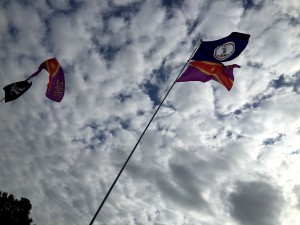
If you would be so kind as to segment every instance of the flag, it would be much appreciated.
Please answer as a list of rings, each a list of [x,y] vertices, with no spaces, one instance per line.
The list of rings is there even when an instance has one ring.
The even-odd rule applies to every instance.
[[[5,92],[5,102],[9,102],[14,100],[18,98],[22,95],[31,87],[32,83],[30,83],[27,81],[20,81],[8,85],[3,88]]]
[[[64,72],[63,71],[60,65],[56,59],[52,58],[45,61],[39,66],[38,70],[31,75],[27,80],[23,81],[16,82],[6,86],[3,88],[5,92],[5,102],[13,101],[14,100],[18,98],[23,94],[31,87],[32,83],[27,81],[30,79],[36,76],[44,69],[49,72],[49,81],[47,86],[46,95],[48,98],[54,101],[59,102],[63,99],[65,88]]]
[[[212,41],[203,41],[198,49],[191,59],[192,60],[202,61],[219,62],[229,61],[237,57],[246,47],[248,43],[250,36],[249,34],[245,34],[236,32],[232,32],[230,35],[224,38],[218,40]]]
[[[59,102],[63,99],[65,87],[64,73],[59,63],[56,59],[57,58],[52,58],[45,61],[40,65],[38,70],[29,77],[28,79],[30,79],[35,76],[37,76],[44,68],[49,74],[49,81],[47,85],[46,96],[50,99],[54,101]]]
[[[176,82],[197,81],[206,82],[213,79],[214,80],[220,83],[226,87],[228,91],[231,89],[234,81],[233,70],[235,68],[239,68],[240,66],[235,64],[233,65],[225,66],[221,63],[210,62],[204,61],[192,61],[184,72]]]
[[[240,68],[240,66],[236,64],[226,66],[221,62],[231,60],[237,57],[247,46],[250,35],[236,32],[232,32],[229,36],[215,41],[203,41],[189,62],[188,66],[182,74],[176,81],[177,82],[197,81],[206,82],[210,80],[214,80],[220,83],[225,86],[228,91],[231,89],[234,81],[233,68]]]

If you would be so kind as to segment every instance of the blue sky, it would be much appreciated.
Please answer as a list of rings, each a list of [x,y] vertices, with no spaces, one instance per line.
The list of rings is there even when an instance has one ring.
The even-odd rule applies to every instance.
[[[128,155],[163,97],[174,81],[200,39],[208,41],[222,38],[234,31],[251,34],[249,44],[240,56],[227,64],[237,63],[242,67],[235,70],[235,82],[230,92],[214,81],[205,83],[193,82],[176,84],[145,135],[94,224],[117,225],[123,224],[130,225],[297,225],[300,220],[299,136],[300,132],[299,76],[300,42],[300,1],[259,0],[247,1],[234,0],[214,1],[205,0],[201,1],[187,0],[178,1],[122,0],[104,1],[60,0],[20,1],[15,0],[0,2],[0,80],[2,86],[27,78],[45,59],[56,57],[64,69],[66,82],[66,94],[61,103],[51,102],[45,95],[48,76],[45,71],[34,79],[31,89],[14,102],[2,103],[0,114],[1,125],[0,190],[13,194],[16,198],[27,197],[32,204],[31,216],[35,224],[88,224]]]

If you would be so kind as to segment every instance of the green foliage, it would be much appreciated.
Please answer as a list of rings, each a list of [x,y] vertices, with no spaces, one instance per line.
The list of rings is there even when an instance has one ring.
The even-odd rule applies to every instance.
[[[29,225],[33,222],[31,218],[29,218],[30,211],[32,207],[30,202],[29,200],[25,198],[21,198],[21,200],[14,199],[14,196],[10,194],[0,191],[0,224],[3,225]]]

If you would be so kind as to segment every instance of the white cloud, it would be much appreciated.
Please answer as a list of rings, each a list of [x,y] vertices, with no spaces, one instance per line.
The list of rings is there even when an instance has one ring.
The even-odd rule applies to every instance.
[[[271,225],[280,224],[279,218],[284,200],[279,190],[271,185],[267,183],[261,182],[241,182],[237,184],[236,191],[230,194],[229,198],[233,206],[231,212],[232,216],[243,224],[249,225],[256,224],[267,224]]]
[[[70,1],[68,0],[50,0],[49,3],[51,6],[52,7],[56,10],[66,10],[70,9],[71,5],[70,6]]]

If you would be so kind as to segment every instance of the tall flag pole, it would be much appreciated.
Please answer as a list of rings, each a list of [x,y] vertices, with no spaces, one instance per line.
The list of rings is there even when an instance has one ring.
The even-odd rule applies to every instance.
[[[144,130],[138,140],[128,157],[111,186],[109,190],[106,194],[104,198],[96,212],[89,225],[92,225],[94,222],[96,218],[106,201],[108,197],[118,180],[127,164],[135,151],[137,147],[147,130],[154,118],[164,102],[167,97],[174,86],[177,80],[184,70],[200,46],[202,42],[202,38],[199,43],[188,60],[187,61],[176,78],[172,85],[169,89],[165,96],[161,102]]]
[[[206,82],[210,80],[214,80],[225,86],[228,91],[232,88],[234,79],[233,73],[233,69],[240,66],[235,64],[226,66],[221,62],[229,61],[239,56],[246,47],[248,43],[250,36],[249,34],[240,33],[236,32],[232,32],[230,35],[221,39],[213,41],[201,41],[196,48],[182,69],[174,82],[168,91],[153,115],[131,152],[116,178],[110,188],[95,214],[89,225],[92,225],[94,221],[101,209],[113,188],[123,171],[145,133],[165,100],[175,84],[177,82],[197,81]]]

